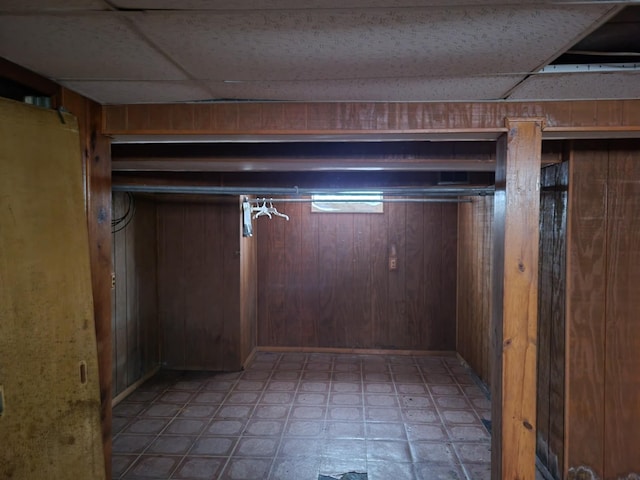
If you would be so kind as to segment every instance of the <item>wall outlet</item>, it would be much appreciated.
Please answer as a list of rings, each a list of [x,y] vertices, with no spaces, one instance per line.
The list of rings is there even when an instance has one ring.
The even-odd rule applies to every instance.
[[[389,270],[397,270],[398,267],[397,262],[397,257],[390,257],[389,260]]]

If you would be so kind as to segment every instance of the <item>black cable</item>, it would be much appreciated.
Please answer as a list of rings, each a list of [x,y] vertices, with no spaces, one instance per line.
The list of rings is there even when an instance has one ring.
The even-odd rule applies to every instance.
[[[111,224],[112,224],[112,228],[116,226],[127,218],[131,210],[134,201],[133,196],[130,192],[125,192],[127,196],[127,203],[126,212],[120,217],[116,219],[112,219]]]
[[[112,220],[112,234],[118,233],[124,229],[128,226],[135,215],[136,209],[134,197],[130,192],[126,192],[128,197],[128,206],[125,215],[121,217],[114,222]],[[125,223],[118,228],[114,228],[123,222]]]

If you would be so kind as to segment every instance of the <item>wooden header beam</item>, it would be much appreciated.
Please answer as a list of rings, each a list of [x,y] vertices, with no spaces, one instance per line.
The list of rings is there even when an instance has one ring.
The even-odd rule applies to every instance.
[[[113,136],[194,136],[205,142],[207,136],[283,136],[319,138],[323,137],[366,136],[373,138],[388,136],[414,136],[413,139],[423,139],[457,136],[461,139],[496,140],[499,135],[506,133],[505,118],[543,118],[543,135],[548,138],[571,138],[623,136],[640,136],[640,100],[629,100],[574,101],[520,102],[400,103],[219,103],[113,105],[104,107],[104,133]]]

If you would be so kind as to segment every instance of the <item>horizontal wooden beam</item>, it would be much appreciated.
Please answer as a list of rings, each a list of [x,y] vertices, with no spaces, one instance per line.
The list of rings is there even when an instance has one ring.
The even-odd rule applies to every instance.
[[[543,136],[547,132],[554,138],[570,138],[574,135],[597,137],[640,135],[640,100],[628,100],[512,102],[398,103],[229,103],[157,104],[113,105],[104,107],[104,133],[115,137],[116,141],[134,135],[139,142],[150,137],[168,136],[165,141],[176,141],[176,136],[190,135],[203,141],[214,135],[217,142],[239,137],[246,140],[256,136],[283,137],[283,141],[289,141],[293,138],[339,138],[349,136],[354,138],[384,136],[394,139],[419,139],[494,140],[505,131],[505,118],[543,118]]]
[[[59,85],[54,82],[10,61],[0,57],[0,77],[8,79],[26,88],[31,89],[45,96],[54,96],[59,94],[61,89]]]

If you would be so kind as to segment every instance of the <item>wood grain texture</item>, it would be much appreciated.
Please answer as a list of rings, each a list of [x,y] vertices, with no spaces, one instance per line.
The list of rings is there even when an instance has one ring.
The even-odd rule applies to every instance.
[[[117,396],[156,368],[160,364],[159,351],[158,319],[156,287],[157,282],[156,233],[156,211],[155,202],[139,197],[132,199],[135,213],[127,225],[120,224],[115,227],[113,237],[113,261],[116,283],[113,293],[115,307],[113,313],[113,373],[114,377],[113,396]],[[113,217],[118,218],[124,214],[129,203],[127,195],[120,193],[114,193]]]
[[[566,236],[568,169],[568,161],[561,164],[544,168],[541,173],[540,244],[539,254],[538,345],[537,429],[537,454],[550,473],[557,479],[562,478],[564,443],[565,319],[566,264]]]
[[[387,203],[384,214],[311,213],[309,203],[288,203],[277,206],[279,210],[291,216],[291,220],[260,218],[254,221],[258,237],[258,345],[272,347],[449,350],[455,349],[455,324],[456,204],[423,204]],[[390,272],[388,258],[392,243],[397,247],[398,269]]]
[[[491,341],[491,292],[492,270],[493,228],[493,196],[471,198],[472,202],[459,205],[458,230],[457,305],[457,327],[456,350],[487,385],[491,383],[490,357]]]
[[[596,101],[503,102],[409,103],[249,103],[134,105],[113,105],[104,107],[105,133],[110,134],[283,134],[300,134],[421,133],[447,134],[464,132],[473,137],[499,134],[505,131],[504,122],[505,118],[544,118],[545,130],[553,133],[587,132],[639,131],[638,114],[628,113],[640,111],[640,100],[600,100]]]
[[[88,231],[92,289],[100,381],[101,415],[106,474],[108,479],[111,474],[111,413],[112,383],[111,292],[111,274],[112,270],[111,249],[111,162],[109,137],[102,134],[103,124],[102,106],[80,95],[65,88],[60,89],[53,103],[56,108],[63,108],[78,118],[82,172],[83,176],[85,207]]]
[[[640,192],[640,141],[626,142],[611,142],[609,152],[609,172],[607,209],[608,219],[606,243],[608,249],[606,296],[604,415],[604,479],[624,478],[633,473],[640,474],[640,323],[638,319],[638,300],[640,296],[640,274],[637,267],[640,263]]]
[[[492,478],[535,479],[536,419],[536,360],[538,273],[538,241],[540,189],[541,122],[517,119],[506,122],[510,131],[499,139],[497,149],[496,189],[494,209],[494,275],[493,290],[494,372],[492,387],[492,420],[500,419],[492,428]]]
[[[607,225],[608,153],[606,146],[596,142],[582,142],[573,146],[570,160],[567,250],[566,376],[565,419],[565,475],[571,467],[588,466],[601,478],[604,474],[603,462],[605,421],[604,416],[605,344]]]
[[[158,218],[158,308],[162,340],[162,362],[164,367],[175,369],[238,370],[242,365],[241,311],[240,304],[241,284],[240,208],[236,197],[213,198],[200,202],[159,202],[157,206]],[[244,291],[251,293],[252,287],[248,284]],[[245,314],[248,320],[252,317],[249,309]],[[246,343],[244,352],[251,346]]]

